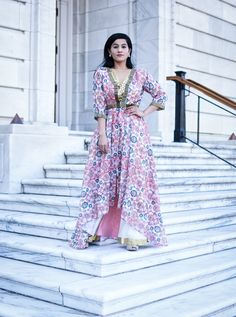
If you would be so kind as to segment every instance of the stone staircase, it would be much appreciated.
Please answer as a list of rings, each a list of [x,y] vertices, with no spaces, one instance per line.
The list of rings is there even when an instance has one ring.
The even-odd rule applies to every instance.
[[[75,153],[65,153],[65,164],[44,165],[45,179],[22,180],[22,194],[0,194],[0,265],[1,269],[0,286],[1,311],[0,316],[5,317],[103,316],[122,317],[169,317],[236,316],[236,170],[190,144],[170,144],[154,143],[154,149],[157,165],[163,218],[168,236],[169,247],[160,248],[144,247],[137,252],[129,252],[112,240],[92,245],[87,250],[75,250],[68,247],[68,240],[74,227],[78,210],[84,166],[87,158],[87,152]],[[236,146],[228,142],[220,144],[208,144],[208,147],[236,165]]]

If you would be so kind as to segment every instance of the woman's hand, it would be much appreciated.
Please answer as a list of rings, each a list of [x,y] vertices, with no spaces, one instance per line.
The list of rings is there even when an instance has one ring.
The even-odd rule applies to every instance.
[[[98,145],[101,152],[106,154],[108,151],[108,143],[107,138],[105,134],[100,134],[102,135],[99,135]]]
[[[139,117],[144,117],[144,112],[140,110],[137,106],[131,106],[127,108],[126,111],[129,115],[135,115]]]

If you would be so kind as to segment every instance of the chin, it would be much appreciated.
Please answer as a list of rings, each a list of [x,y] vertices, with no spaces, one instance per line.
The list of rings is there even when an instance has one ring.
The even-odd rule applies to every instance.
[[[121,58],[116,58],[115,61],[120,62],[124,62],[128,59],[123,57]]]

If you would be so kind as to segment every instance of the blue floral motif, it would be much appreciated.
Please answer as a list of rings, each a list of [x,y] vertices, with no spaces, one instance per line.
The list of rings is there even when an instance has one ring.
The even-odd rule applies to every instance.
[[[131,136],[131,141],[132,143],[136,143],[137,141],[137,137],[135,136]]]
[[[82,208],[86,209],[84,208],[87,208],[88,204],[87,202],[83,202],[82,207]]]
[[[132,197],[136,197],[137,195],[137,191],[135,190],[131,190],[131,195]]]
[[[153,153],[152,149],[148,149],[148,155],[151,156],[153,155]]]

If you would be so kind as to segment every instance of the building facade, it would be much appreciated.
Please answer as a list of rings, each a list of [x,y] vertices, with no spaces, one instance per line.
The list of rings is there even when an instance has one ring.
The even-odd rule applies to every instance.
[[[167,92],[169,98],[165,111],[155,113],[147,119],[151,134],[165,142],[173,141],[175,113],[175,83],[166,80],[166,76],[174,75],[179,69],[187,72],[186,76],[236,101],[236,0],[80,0],[0,0],[0,150],[2,177],[4,173],[6,161],[11,161],[6,153],[9,146],[6,142],[8,134],[21,136],[22,147],[30,146],[24,138],[28,133],[37,153],[37,144],[33,139],[38,135],[69,136],[71,130],[79,132],[93,130],[96,124],[92,112],[92,78],[94,70],[102,61],[104,44],[108,36],[116,32],[123,32],[129,34],[134,44],[133,59],[135,64],[149,70]],[[235,132],[235,120],[232,115],[205,103],[202,106],[201,129],[204,140],[227,140],[230,134]],[[196,134],[196,100],[192,97],[187,97],[187,133]],[[16,112],[24,121],[24,127],[10,128],[9,124]],[[142,105],[143,107],[150,102],[149,96],[145,96]],[[49,144],[47,139],[45,150]]]
[[[152,135],[158,135],[167,140],[171,140],[173,133],[174,111],[174,84],[166,81],[166,76],[173,75],[176,70],[183,70],[187,72],[187,77],[199,82],[230,98],[235,100],[236,66],[235,52],[236,46],[236,0],[218,0],[210,1],[182,0],[70,0],[1,0],[0,27],[0,67],[0,97],[1,101],[0,124],[8,124],[16,112],[20,114],[25,123],[56,123],[73,130],[92,131],[95,125],[91,111],[92,111],[92,74],[102,60],[104,43],[108,36],[116,31],[130,34],[134,44],[133,57],[135,64],[150,71],[167,91],[169,98],[166,111],[149,118],[150,128]],[[205,133],[226,136],[233,132],[233,120],[231,116],[220,112],[211,107],[205,106],[204,112],[203,129]],[[194,102],[187,102],[187,129],[193,132],[196,108]],[[149,100],[147,96],[142,104],[147,104]]]

